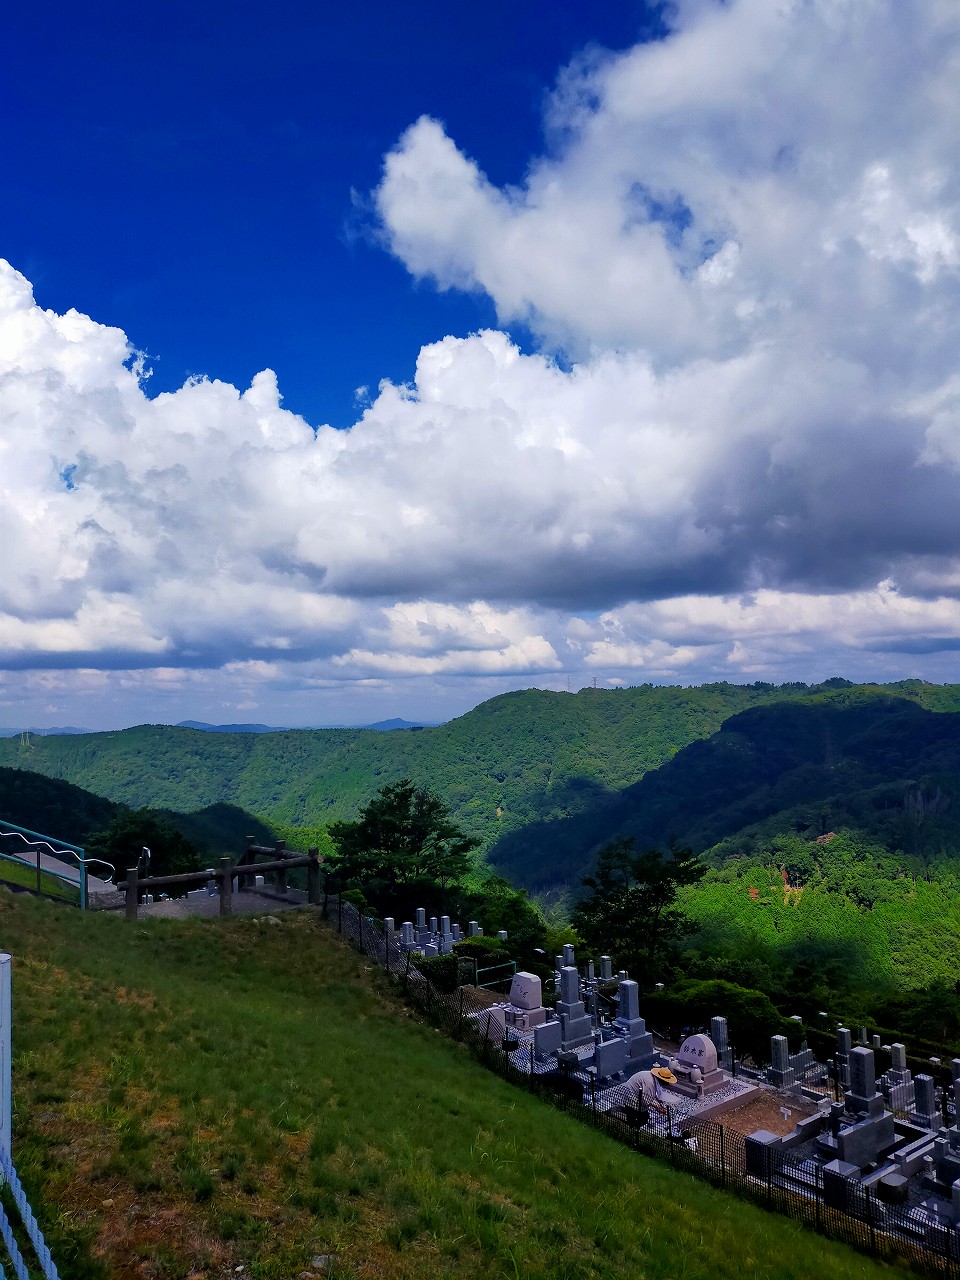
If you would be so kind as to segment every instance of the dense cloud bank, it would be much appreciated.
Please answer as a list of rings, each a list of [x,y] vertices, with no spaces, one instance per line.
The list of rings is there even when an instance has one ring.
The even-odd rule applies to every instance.
[[[669,38],[616,55],[594,52],[563,73],[547,108],[547,149],[516,188],[496,189],[435,120],[418,120],[387,157],[375,199],[384,238],[415,276],[490,294],[505,325],[521,320],[541,341],[540,353],[523,354],[502,331],[446,338],[421,350],[411,386],[386,385],[350,432],[312,427],[282,408],[274,374],[261,372],[246,391],[205,379],[152,399],[124,335],[76,313],[43,312],[13,267],[0,271],[0,470],[3,570],[0,576],[0,652],[7,669],[229,669],[256,686],[418,676],[515,676],[571,670],[629,679],[795,675],[828,659],[856,674],[942,673],[917,659],[960,646],[960,192],[954,154],[960,80],[960,12],[952,2],[684,0]]]

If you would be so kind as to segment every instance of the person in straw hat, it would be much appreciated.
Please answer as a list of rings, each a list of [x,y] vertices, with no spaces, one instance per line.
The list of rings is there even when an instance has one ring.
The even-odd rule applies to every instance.
[[[668,1067],[657,1066],[637,1073],[630,1078],[623,1087],[620,1107],[627,1117],[640,1119],[640,1123],[645,1123],[651,1108],[665,1115],[669,1115],[669,1102],[663,1088],[677,1083],[677,1078]]]

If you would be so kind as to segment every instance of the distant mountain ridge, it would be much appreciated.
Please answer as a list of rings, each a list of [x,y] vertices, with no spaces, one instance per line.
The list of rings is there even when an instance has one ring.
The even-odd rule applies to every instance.
[[[64,736],[79,735],[89,733],[88,729],[73,726],[43,727],[24,727],[18,728],[0,727],[0,738],[18,737],[24,733],[40,736]]]
[[[257,723],[247,723],[215,725],[210,723],[187,720],[176,723],[178,728],[189,728],[212,733],[270,733],[291,731],[288,727],[274,726]],[[398,729],[420,729],[426,727],[435,727],[423,722],[413,722],[398,718],[392,718],[365,725],[351,727],[388,731]],[[316,726],[330,728],[343,726]]]
[[[820,687],[716,684],[692,688],[648,685],[616,690],[583,690],[576,694],[528,690],[498,696],[445,725],[408,732],[379,732],[369,729],[279,730],[268,733],[208,732],[184,727],[152,726],[72,737],[41,737],[24,746],[17,739],[0,740],[0,763],[60,777],[115,801],[187,812],[226,802],[276,825],[317,828],[337,819],[350,819],[384,785],[408,776],[439,793],[465,831],[479,839],[494,861],[526,884],[575,883],[579,873],[567,843],[585,860],[624,802],[625,791],[693,742],[710,737],[736,713],[777,703],[804,703],[822,697],[852,696],[855,692],[937,710],[960,710],[960,686],[937,686],[918,681],[873,688],[835,680]],[[563,874],[545,874],[552,861],[564,862]]]

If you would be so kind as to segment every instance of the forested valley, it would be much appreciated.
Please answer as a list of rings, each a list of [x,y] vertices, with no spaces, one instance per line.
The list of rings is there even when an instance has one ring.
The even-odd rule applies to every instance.
[[[330,867],[344,867],[345,833],[400,786],[430,797],[460,844],[444,881],[414,876],[402,883],[360,861],[349,889],[373,910],[399,915],[434,884],[432,908],[487,913],[489,929],[507,928],[531,964],[549,962],[552,948],[574,937],[619,956],[646,989],[649,1008],[665,1021],[710,1003],[740,1004],[744,1022],[763,1029],[795,1014],[813,1027],[826,1018],[869,1021],[937,1048],[960,1044],[960,688],[914,681],[868,687],[837,679],[823,685],[655,687],[562,694],[530,690],[493,699],[447,725],[413,731],[327,730],[234,735],[152,725],[113,733],[0,741],[0,817],[116,854],[151,831],[177,865],[238,851],[244,835],[321,846]]]

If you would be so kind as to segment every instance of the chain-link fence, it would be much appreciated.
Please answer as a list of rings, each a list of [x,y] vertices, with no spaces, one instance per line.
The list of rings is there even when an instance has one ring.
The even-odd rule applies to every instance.
[[[327,903],[327,916],[341,934],[387,970],[404,996],[431,1024],[464,1043],[491,1070],[634,1149],[800,1221],[824,1235],[874,1255],[909,1264],[924,1274],[960,1280],[960,1233],[951,1219],[934,1220],[925,1208],[907,1203],[884,1203],[873,1188],[855,1180],[831,1176],[817,1160],[749,1141],[745,1136],[714,1121],[688,1116],[679,1125],[668,1115],[631,1106],[622,1088],[597,1090],[595,1078],[553,1059],[539,1060],[529,1042],[505,1029],[491,1010],[496,998],[466,987],[444,994],[417,968],[415,955],[403,951],[378,921],[362,916],[349,902],[331,896]]]

